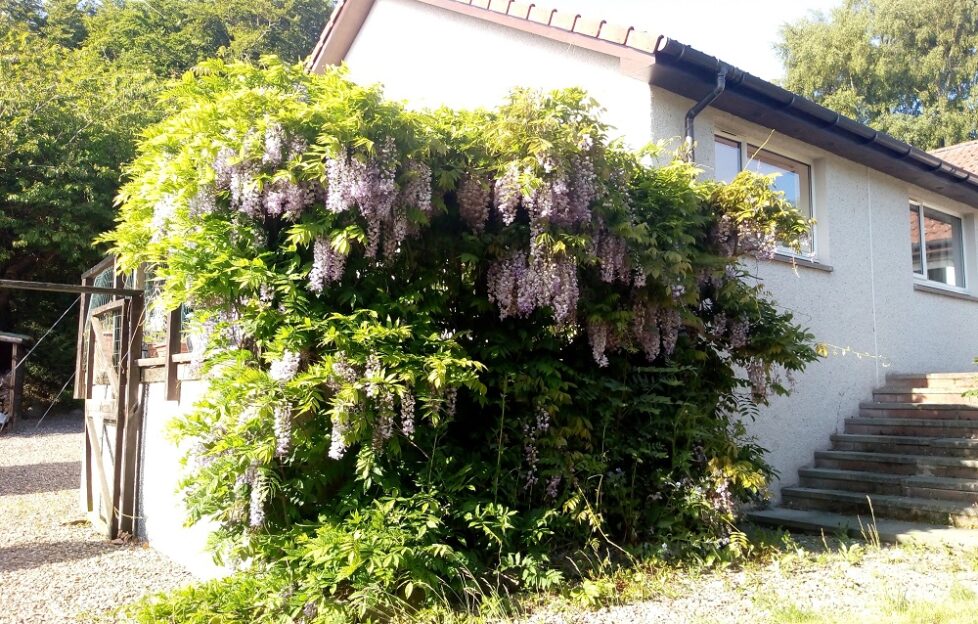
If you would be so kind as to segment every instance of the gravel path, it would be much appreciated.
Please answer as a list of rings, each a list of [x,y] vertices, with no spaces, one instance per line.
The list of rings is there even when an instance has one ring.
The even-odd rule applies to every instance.
[[[648,622],[659,624],[760,624],[783,621],[816,623],[822,620],[816,615],[831,616],[847,622],[888,622],[886,610],[893,605],[903,603],[940,603],[957,588],[978,593],[978,552],[906,547],[875,547],[862,543],[840,545],[837,540],[795,535],[795,547],[766,564],[748,564],[745,569],[718,570],[701,573],[673,573],[648,586],[648,599],[587,612],[570,605],[551,605],[535,611],[522,620],[521,624],[634,624]]]
[[[0,624],[39,624],[75,622],[79,613],[97,613],[152,592],[186,584],[192,579],[184,569],[142,544],[119,546],[108,543],[85,522],[79,505],[80,459],[84,449],[81,417],[49,417],[36,431],[34,421],[21,421],[17,432],[0,434]]]

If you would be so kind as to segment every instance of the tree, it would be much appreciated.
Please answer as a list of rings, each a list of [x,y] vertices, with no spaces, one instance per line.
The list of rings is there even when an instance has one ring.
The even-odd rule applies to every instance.
[[[115,214],[114,201],[122,181],[122,168],[134,155],[135,144],[143,128],[160,118],[164,111],[157,98],[165,83],[208,57],[253,58],[272,52],[293,63],[309,53],[332,8],[329,0],[265,0],[224,2],[215,0],[164,0],[152,3],[115,0],[82,3],[75,0],[5,0],[0,3],[0,278],[72,282],[102,254],[91,241],[112,226]],[[0,289],[0,331],[18,331],[37,336],[48,328],[72,299],[31,297],[25,294]],[[30,362],[29,381],[57,390],[71,369],[71,323],[67,323]]]
[[[88,21],[89,37],[85,45],[95,49],[108,58],[151,69],[162,76],[177,76],[206,58],[219,57],[227,59],[257,60],[261,55],[274,54],[289,62],[301,61],[310,53],[331,12],[332,2],[325,0],[195,0],[163,0],[151,3],[116,0],[102,5]]]
[[[827,15],[819,13],[783,27],[778,49],[786,65],[785,87],[926,150],[978,138],[978,54],[978,0],[845,0],[844,4]]]
[[[94,237],[111,226],[114,216],[113,201],[120,183],[119,166],[132,158],[139,130],[156,117],[156,80],[150,74],[105,61],[90,50],[66,48],[24,28],[0,31],[0,278],[76,282],[80,271],[95,261],[99,254],[92,244]],[[35,335],[45,330],[70,300],[50,299],[39,305],[38,298],[14,291],[0,290],[0,330],[16,330]],[[57,384],[68,374],[71,347],[62,353],[52,352],[43,366],[32,368],[31,381]],[[71,338],[61,341],[64,348]]]

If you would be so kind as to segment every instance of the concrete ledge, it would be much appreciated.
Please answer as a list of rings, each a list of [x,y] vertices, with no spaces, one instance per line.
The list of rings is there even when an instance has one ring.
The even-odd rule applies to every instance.
[[[916,291],[969,301],[978,302],[978,297],[965,293],[920,283],[914,283],[914,290]]]
[[[774,262],[789,264],[794,266],[828,272],[833,272],[834,268],[830,265],[825,264],[787,254],[777,253],[771,261]]]
[[[824,533],[830,536],[839,533],[844,533],[852,537],[867,538],[871,529],[875,528],[881,542],[905,544],[921,544],[933,546],[950,546],[970,548],[978,548],[978,530],[887,519],[844,515],[817,511],[776,508],[772,509],[749,512],[746,518],[756,523],[768,526],[777,526],[792,530],[813,533]]]

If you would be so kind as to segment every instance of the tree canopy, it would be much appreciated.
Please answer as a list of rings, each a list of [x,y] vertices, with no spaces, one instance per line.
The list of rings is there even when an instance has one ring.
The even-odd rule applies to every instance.
[[[975,84],[978,79],[978,3],[974,0],[846,0],[841,6],[828,14],[816,14],[785,26],[778,49],[786,64],[785,87],[862,122],[874,126],[923,149],[931,149],[978,138],[978,95]]]
[[[333,6],[328,0],[269,0],[221,2],[213,0],[166,0],[150,3],[119,0],[80,3],[75,0],[7,0],[0,4],[0,278],[72,282],[101,254],[91,241],[111,226],[115,212],[114,201],[122,181],[122,166],[134,157],[136,141],[144,128],[164,115],[165,107],[157,98],[167,82],[204,59],[214,57],[252,59],[269,52],[297,62],[310,51]],[[71,299],[29,297],[22,293],[0,290],[0,329],[37,335],[45,330]],[[70,369],[71,329],[66,326],[64,335],[50,340],[50,350],[31,363],[29,381],[58,388]]]

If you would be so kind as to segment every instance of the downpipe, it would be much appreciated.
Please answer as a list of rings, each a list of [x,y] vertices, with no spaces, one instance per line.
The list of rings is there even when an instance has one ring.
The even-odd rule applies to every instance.
[[[713,90],[703,98],[694,104],[687,112],[685,116],[684,126],[685,142],[685,151],[687,161],[695,161],[695,119],[700,113],[717,99],[724,91],[726,87],[726,79],[730,66],[721,63],[716,78],[716,84]]]

